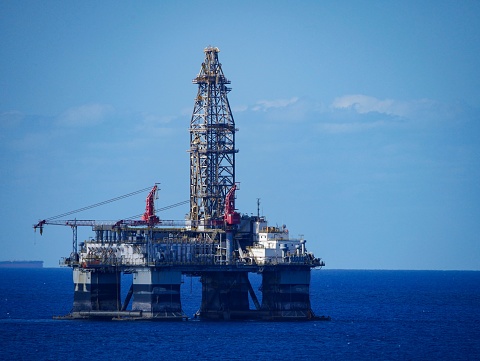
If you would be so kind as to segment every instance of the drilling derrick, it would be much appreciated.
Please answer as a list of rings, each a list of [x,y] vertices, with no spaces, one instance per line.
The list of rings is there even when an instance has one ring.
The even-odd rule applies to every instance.
[[[227,96],[231,89],[226,86],[231,83],[224,75],[218,59],[219,48],[214,47],[204,48],[205,58],[198,75],[192,82],[198,85],[198,92],[195,101],[190,127],[190,220],[201,224],[210,221],[221,223],[225,206],[225,199],[229,191],[235,184],[235,153],[239,151],[235,149],[235,125]]]

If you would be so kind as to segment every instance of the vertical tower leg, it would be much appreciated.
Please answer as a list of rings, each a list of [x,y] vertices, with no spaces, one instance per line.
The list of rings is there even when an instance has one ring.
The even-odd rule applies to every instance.
[[[133,294],[132,311],[142,311],[142,317],[146,318],[163,319],[182,319],[186,317],[182,310],[180,293],[181,279],[181,271],[171,270],[159,270],[148,268],[139,268],[133,275]]]
[[[311,308],[309,291],[310,281],[310,268],[283,269],[278,267],[273,269],[264,270],[262,277],[262,291],[263,295],[261,309],[268,312],[270,318],[282,320],[295,319],[310,319],[313,315]]]
[[[207,272],[201,275],[202,289],[202,299],[200,309],[198,313],[200,317],[208,319],[226,320],[247,318],[250,315],[248,295],[249,289],[248,272]]]
[[[102,272],[87,270],[82,270],[76,267],[73,271],[74,291],[74,300],[72,314],[73,317],[78,317],[80,312],[91,311],[117,311],[121,309],[120,292],[120,282],[121,276],[119,271]]]

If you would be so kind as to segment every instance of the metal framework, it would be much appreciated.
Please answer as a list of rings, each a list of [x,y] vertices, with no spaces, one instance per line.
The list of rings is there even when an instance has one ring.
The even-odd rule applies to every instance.
[[[215,47],[208,47],[204,49],[205,55],[205,60],[202,64],[198,76],[193,80],[193,84],[198,84],[198,91],[195,101],[190,127],[190,221],[213,221],[222,219],[225,205],[225,199],[229,191],[235,184],[235,155],[238,151],[235,147],[235,135],[236,129],[228,99],[227,94],[231,89],[226,86],[231,83],[224,75],[221,65],[218,60],[219,49]]]

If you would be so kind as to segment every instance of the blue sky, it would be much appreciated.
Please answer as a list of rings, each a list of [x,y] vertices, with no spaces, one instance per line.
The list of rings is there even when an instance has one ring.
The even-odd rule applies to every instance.
[[[308,249],[324,259],[328,268],[393,269],[459,269],[480,270],[480,38],[479,1],[144,1],[140,2],[92,1],[1,1],[0,6],[0,197],[1,209],[0,260],[43,259],[50,268],[71,251],[71,229],[48,225],[42,237],[31,229],[36,221],[161,183],[157,208],[183,201],[189,198],[188,129],[197,88],[191,82],[200,69],[207,45],[220,47],[220,61],[233,89],[229,97],[237,127],[237,180],[241,182],[236,205],[242,213],[256,213],[256,199],[261,197],[261,209],[272,224],[286,224],[292,235],[305,234]],[[143,213],[147,193],[75,215],[80,219],[115,220]],[[159,213],[162,219],[183,219],[187,206]],[[88,238],[92,232],[87,228],[79,230],[80,239]]]

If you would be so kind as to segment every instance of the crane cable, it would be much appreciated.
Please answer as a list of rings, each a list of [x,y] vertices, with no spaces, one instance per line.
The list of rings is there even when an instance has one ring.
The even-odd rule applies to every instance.
[[[181,202],[180,202],[167,206],[160,208],[156,208],[155,211],[156,212],[164,211],[169,209],[173,208],[186,204],[190,202],[190,200],[186,200]],[[126,218],[125,219],[125,220],[129,220],[136,219],[142,216],[143,214],[144,213]]]
[[[151,187],[148,187],[143,189],[133,192],[120,196],[104,201],[88,206],[84,207],[64,213],[56,216],[47,218],[44,220],[49,221],[50,221],[70,215],[84,211],[93,208],[113,202],[119,200],[138,194],[146,191],[151,189]]]

